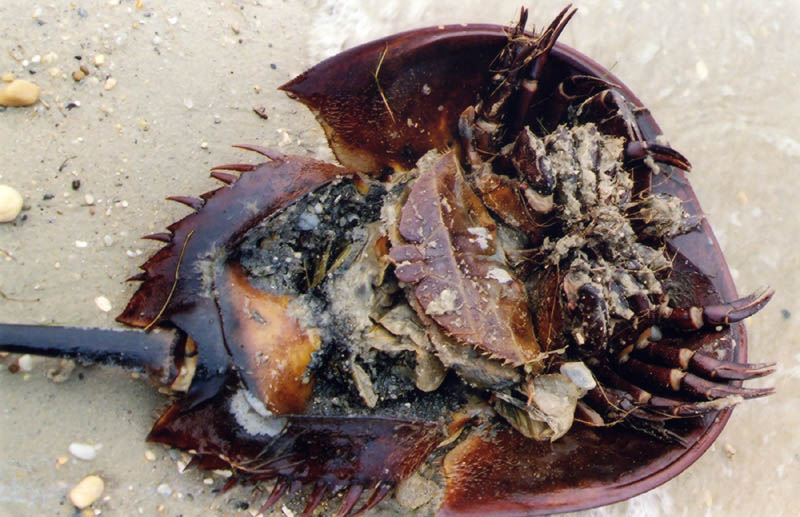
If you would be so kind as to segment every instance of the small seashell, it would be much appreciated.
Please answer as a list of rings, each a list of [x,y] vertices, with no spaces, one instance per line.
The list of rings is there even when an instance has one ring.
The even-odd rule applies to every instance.
[[[74,442],[69,445],[68,451],[74,456],[79,459],[86,461],[91,461],[96,457],[99,446],[97,446],[81,443]]]
[[[15,189],[6,185],[0,185],[0,223],[13,221],[18,216],[22,209],[23,203],[23,199],[20,193]]]
[[[0,106],[14,107],[27,106],[34,104],[39,99],[40,91],[39,86],[29,81],[17,79],[9,83],[0,93]]]
[[[111,303],[107,297],[101,295],[94,299],[95,303],[100,310],[104,312],[109,312],[112,307]]]
[[[89,475],[82,480],[69,491],[69,499],[76,508],[83,509],[94,503],[100,496],[104,489],[104,483],[102,479],[95,475]]]
[[[17,359],[17,364],[22,372],[29,372],[33,370],[34,362],[33,357],[29,354],[24,354]]]

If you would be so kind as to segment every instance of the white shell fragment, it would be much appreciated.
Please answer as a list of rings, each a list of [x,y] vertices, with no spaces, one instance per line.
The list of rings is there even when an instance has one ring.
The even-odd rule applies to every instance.
[[[583,362],[578,361],[576,362],[568,362],[561,365],[559,372],[566,376],[580,389],[588,391],[595,388],[597,384],[591,372]]]
[[[13,221],[18,216],[22,209],[23,205],[23,199],[21,194],[15,189],[6,185],[0,185],[0,223]]]
[[[95,298],[94,301],[96,305],[101,311],[105,312],[109,312],[112,308],[110,300],[106,297],[101,295]]]
[[[93,445],[74,442],[69,445],[68,451],[75,457],[82,460],[87,461],[93,460],[97,456],[97,452],[102,447],[99,445]]]
[[[89,475],[82,480],[69,491],[69,499],[76,508],[83,509],[91,505],[101,496],[104,489],[104,483],[102,479],[95,475]]]

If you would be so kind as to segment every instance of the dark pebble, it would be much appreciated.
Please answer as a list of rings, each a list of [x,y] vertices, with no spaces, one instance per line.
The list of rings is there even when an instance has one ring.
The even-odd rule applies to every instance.
[[[80,7],[77,9],[77,13],[80,17],[85,18],[88,16],[88,13],[84,8]]]
[[[71,182],[71,186],[73,190],[79,190],[81,183],[80,179],[76,179]]]
[[[275,63],[271,63],[270,66],[270,68],[274,70],[277,69],[277,65]]]
[[[788,320],[791,316],[791,312],[787,309],[782,309],[781,312],[781,314],[783,318]]]
[[[67,110],[70,110],[79,107],[79,105],[74,102],[70,102],[65,106]]]
[[[49,193],[43,195],[43,200],[45,200],[45,201],[53,199],[56,196],[53,194],[49,194]]]

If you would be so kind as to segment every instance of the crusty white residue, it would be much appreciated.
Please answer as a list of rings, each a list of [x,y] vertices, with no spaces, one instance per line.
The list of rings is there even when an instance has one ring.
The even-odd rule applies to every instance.
[[[509,283],[513,281],[513,279],[507,271],[501,268],[494,267],[489,270],[487,274],[487,278],[495,280],[501,283]]]
[[[286,424],[286,419],[274,416],[265,406],[261,401],[247,390],[243,388],[237,391],[231,398],[230,402],[229,409],[239,425],[243,427],[247,433],[254,435],[265,435],[273,437],[278,435],[282,431]]]
[[[489,242],[492,238],[492,237],[487,228],[481,227],[471,227],[466,230],[472,235],[475,236],[474,242],[477,242],[482,250],[486,250],[489,246]]]
[[[456,304],[457,294],[455,290],[451,289],[444,289],[426,306],[425,311],[428,315],[435,316],[445,314],[454,311],[456,308]]]

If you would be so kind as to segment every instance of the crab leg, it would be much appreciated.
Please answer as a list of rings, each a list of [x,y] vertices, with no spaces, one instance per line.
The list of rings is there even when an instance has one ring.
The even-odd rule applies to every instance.
[[[641,344],[637,345],[636,356],[640,355],[663,365],[690,371],[709,379],[745,380],[764,376],[774,372],[775,363],[743,363],[721,360],[691,349],[673,346],[644,339]]]
[[[539,81],[543,73],[549,54],[564,28],[577,11],[577,9],[571,9],[571,3],[563,9],[539,38],[535,47],[537,55],[530,66],[527,78],[522,81],[521,89],[517,103],[517,108],[514,113],[514,117],[509,125],[511,134],[516,134],[522,129],[531,103],[539,88]],[[520,22],[524,27],[524,22]]]
[[[669,368],[645,363],[636,359],[630,358],[618,366],[624,373],[636,378],[640,381],[657,389],[664,389],[683,392],[709,400],[731,396],[740,396],[744,398],[754,398],[772,394],[775,388],[745,388],[726,384],[718,383],[704,379],[694,374],[686,372],[676,368]]]
[[[687,417],[696,416],[720,409],[737,401],[731,399],[720,402],[715,402],[699,401],[701,402],[679,400],[668,397],[654,395],[629,381],[617,373],[609,365],[595,363],[591,365],[593,372],[603,384],[626,394],[626,398],[636,407],[648,412],[647,420],[666,420],[676,417]],[[637,413],[632,416],[642,416]]]
[[[770,288],[765,288],[746,297],[722,304],[703,306],[681,307],[674,308],[665,306],[661,309],[661,317],[680,329],[692,331],[720,325],[726,325],[740,321],[758,312],[771,298],[775,291]]]
[[[519,22],[508,36],[508,43],[494,64],[494,68],[497,72],[492,79],[492,90],[478,105],[468,107],[460,116],[458,126],[465,153],[470,164],[476,166],[482,162],[484,157],[494,155],[502,144],[505,135],[516,135],[524,125],[529,106],[538,90],[540,80],[549,54],[562,31],[576,11],[569,5],[560,12],[547,29],[537,36],[529,37],[524,32],[528,10],[522,7]],[[516,102],[516,109],[509,110],[508,107],[511,102]],[[527,77],[519,75],[527,68]],[[511,110],[511,120],[504,120]]]
[[[0,351],[66,358],[143,370],[168,382],[174,379],[177,373],[173,364],[176,348],[182,345],[186,336],[178,330],[159,329],[152,332],[90,328],[29,325],[0,324]]]
[[[628,141],[625,147],[624,154],[626,161],[632,161],[652,157],[654,160],[668,164],[687,171],[691,170],[691,163],[682,154],[668,146],[655,141],[644,138],[640,129],[638,121],[642,115],[649,114],[646,109],[632,105],[618,89],[610,88],[590,97],[580,104],[578,111],[578,118],[583,121],[600,121],[598,125],[605,132],[625,137]]]
[[[651,141],[638,140],[627,143],[624,150],[624,156],[626,161],[630,161],[647,158],[649,155],[656,161],[662,162],[687,171],[691,170],[691,165],[687,158],[675,150],[668,146],[659,144]]]

